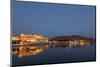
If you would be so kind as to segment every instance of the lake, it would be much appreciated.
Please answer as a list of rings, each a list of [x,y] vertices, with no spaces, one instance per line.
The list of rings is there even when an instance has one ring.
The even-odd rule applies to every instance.
[[[80,47],[60,47],[62,46],[56,47],[49,47],[48,45],[42,46],[38,45],[40,46],[36,46],[30,47],[30,46],[24,49],[23,47],[20,48],[19,46],[18,49],[13,51],[12,54],[12,65],[17,66],[29,65],[33,65],[48,64],[62,63],[66,63],[79,62],[95,61],[96,59],[96,48],[95,44],[91,44],[93,45],[89,45]],[[31,49],[28,49],[29,48]]]

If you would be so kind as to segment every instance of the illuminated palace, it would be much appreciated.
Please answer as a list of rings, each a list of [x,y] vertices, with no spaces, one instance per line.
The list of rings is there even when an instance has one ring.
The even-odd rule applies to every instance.
[[[90,40],[87,39],[77,38],[74,37],[70,39],[65,38],[64,40],[61,40],[61,37],[60,40],[55,40],[57,39],[51,40],[46,37],[42,35],[34,34],[20,34],[20,35],[16,37],[12,37],[12,41],[19,41],[19,44],[22,45],[28,45],[33,43],[34,44],[45,44],[57,46],[58,45],[64,44],[68,46],[82,46],[89,45],[90,44]]]
[[[12,37],[12,41],[15,41],[19,40],[20,41],[20,45],[24,43],[24,46],[26,42],[26,44],[31,43],[39,43],[46,42],[44,43],[48,42],[48,38],[43,36],[44,35],[40,35],[34,34],[35,35],[29,34],[21,34],[17,37]]]

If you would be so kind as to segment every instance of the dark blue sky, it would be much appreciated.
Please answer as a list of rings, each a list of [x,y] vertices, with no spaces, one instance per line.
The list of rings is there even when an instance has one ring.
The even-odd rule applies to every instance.
[[[61,35],[80,35],[82,36],[93,37],[94,39],[95,35],[95,6],[87,6],[73,5],[69,5],[53,4],[42,3],[32,2],[33,3],[25,2],[13,2],[12,17],[13,22],[12,23],[12,30],[13,34],[27,33],[25,34],[31,33],[44,34],[46,36],[52,36],[50,37]]]

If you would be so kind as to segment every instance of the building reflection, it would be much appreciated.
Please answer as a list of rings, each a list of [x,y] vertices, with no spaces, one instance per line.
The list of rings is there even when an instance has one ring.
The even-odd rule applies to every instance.
[[[44,49],[42,48],[37,48],[33,49],[29,48],[19,47],[19,50],[17,54],[19,58],[20,56],[20,58],[26,56],[36,55],[42,52],[43,52]]]
[[[84,46],[90,43],[89,41],[79,40],[78,41],[76,40],[72,41],[62,42],[53,41],[51,44],[51,42],[47,44],[40,44],[42,45],[36,44],[31,44],[30,46],[28,42],[23,42],[23,41],[19,43],[21,44],[17,45],[19,46],[13,47],[13,54],[15,54],[20,58],[24,57],[25,56],[32,56],[33,54],[33,56],[37,55],[41,53],[50,47],[56,48],[57,47],[66,47],[70,46],[68,47],[80,46]]]
[[[33,56],[37,55],[41,53],[48,48],[48,45],[42,46],[38,46],[33,44],[30,46],[26,45],[26,46],[24,45],[29,43],[21,42],[20,41],[20,46],[14,47],[13,48],[13,54],[15,54],[20,58],[24,57],[25,56],[32,56],[33,54]]]

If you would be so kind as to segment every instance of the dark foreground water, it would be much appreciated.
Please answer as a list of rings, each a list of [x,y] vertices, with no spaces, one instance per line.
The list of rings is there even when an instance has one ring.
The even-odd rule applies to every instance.
[[[41,51],[40,53],[32,55],[26,55],[22,57],[20,57],[16,54],[13,54],[12,57],[12,65],[18,66],[23,65],[33,65],[44,64],[59,63],[66,63],[79,62],[94,61],[96,60],[96,49],[95,45],[88,45],[90,46],[76,47],[71,47],[73,48],[67,47],[54,47],[56,48],[52,47],[48,47],[48,48]]]

